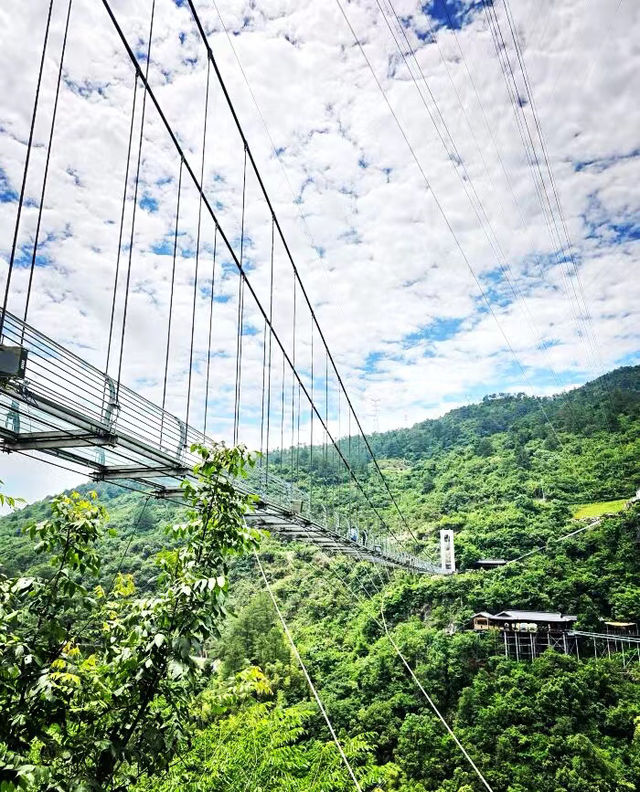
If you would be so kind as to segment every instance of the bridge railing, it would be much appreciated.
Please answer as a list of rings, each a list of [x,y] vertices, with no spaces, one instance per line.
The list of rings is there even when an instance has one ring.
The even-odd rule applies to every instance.
[[[0,379],[0,430],[5,450],[42,450],[91,469],[95,478],[109,480],[126,479],[141,480],[159,490],[175,485],[199,459],[189,448],[195,443],[213,444],[214,440],[126,386],[117,384],[111,377],[8,312],[5,318],[3,343],[22,347],[29,352],[24,379]],[[390,558],[401,564],[429,571],[438,571],[435,565],[401,552],[388,537],[337,509],[328,507],[317,497],[314,501],[305,490],[275,474],[261,461],[238,486],[291,515],[291,519],[319,525],[344,542]]]

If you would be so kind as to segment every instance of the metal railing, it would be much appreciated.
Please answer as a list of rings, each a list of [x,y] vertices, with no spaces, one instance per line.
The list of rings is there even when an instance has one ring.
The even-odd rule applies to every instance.
[[[50,454],[90,470],[93,477],[100,480],[130,480],[140,482],[161,495],[176,490],[179,481],[189,474],[200,458],[190,450],[194,443],[212,445],[214,440],[126,386],[117,384],[111,377],[8,312],[5,318],[3,343],[28,349],[28,360],[24,378],[0,377],[0,434],[4,451],[34,450],[39,453]],[[331,546],[343,552],[420,572],[437,573],[443,571],[434,562],[419,558],[401,550],[382,532],[355,520],[339,509],[329,508],[317,498],[313,502],[308,492],[270,471],[260,462],[245,479],[236,481],[237,487],[258,497],[257,513],[269,515],[264,526],[274,525],[279,532],[318,541],[323,534],[331,539]]]

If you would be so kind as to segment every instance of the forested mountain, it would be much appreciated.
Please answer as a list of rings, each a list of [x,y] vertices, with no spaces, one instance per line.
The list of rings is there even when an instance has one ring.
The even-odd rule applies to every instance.
[[[577,614],[582,629],[599,628],[601,617],[640,622],[640,506],[622,507],[640,485],[640,367],[620,369],[573,391],[545,399],[500,394],[409,428],[373,435],[370,442],[421,550],[433,547],[440,527],[454,528],[462,572],[448,578],[390,573],[343,558],[330,559],[317,549],[263,538],[259,555],[299,649],[364,790],[408,792],[467,792],[484,789],[396,654],[380,622],[383,614],[392,636],[418,678],[496,792],[615,792],[640,788],[640,663],[611,658],[579,658],[549,652],[532,663],[505,658],[494,640],[466,629],[474,611],[525,608]],[[161,778],[140,776],[134,789],[159,792],[237,790],[343,790],[354,789],[283,633],[253,557],[246,554],[232,565],[227,622],[208,652],[218,661],[206,691],[192,701],[189,734],[177,760]],[[138,590],[153,591],[156,552],[181,538],[167,538],[163,526],[183,519],[176,507],[106,485],[97,486],[115,532],[101,544],[103,583],[119,569],[132,573]],[[49,504],[43,501],[0,520],[0,568],[6,576],[52,573],[21,528],[46,517]],[[329,503],[345,485],[317,453],[315,467],[300,478],[322,488]],[[577,527],[572,515],[585,503],[595,512],[621,511],[563,542],[557,540]],[[482,555],[511,559],[544,544],[544,551],[493,572],[471,570],[470,564]],[[354,460],[376,494],[371,466],[364,454]],[[401,532],[399,520],[388,510],[388,523]]]

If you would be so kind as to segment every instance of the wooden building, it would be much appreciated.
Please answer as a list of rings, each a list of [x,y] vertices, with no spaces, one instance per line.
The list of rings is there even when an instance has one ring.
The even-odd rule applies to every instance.
[[[505,610],[495,614],[480,612],[473,616],[471,624],[474,631],[492,633],[502,643],[505,656],[518,660],[533,659],[549,648],[565,653],[577,651],[577,640],[574,635],[574,625],[577,620],[576,616],[554,612],[546,612],[522,610]]]
[[[513,633],[565,632],[573,630],[577,617],[571,615],[553,612],[543,612],[523,610],[505,610],[495,614],[480,612],[474,615],[472,619],[472,626],[475,631],[479,631],[493,629]]]
[[[640,636],[635,622],[620,622],[601,619],[604,628],[597,632],[575,629],[576,616],[554,612],[546,612],[519,610],[505,610],[498,613],[479,612],[472,617],[469,627],[476,632],[485,634],[488,640],[495,640],[496,651],[517,660],[531,660],[550,649],[566,654],[572,654],[579,658],[611,658],[618,655],[624,668],[628,662],[640,662]]]

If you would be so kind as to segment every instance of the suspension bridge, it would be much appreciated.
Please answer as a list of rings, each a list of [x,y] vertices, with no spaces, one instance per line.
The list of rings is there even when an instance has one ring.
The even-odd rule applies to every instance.
[[[125,482],[160,498],[178,498],[180,481],[189,476],[196,459],[190,446],[227,439],[260,449],[259,464],[236,486],[258,497],[249,522],[285,538],[302,541],[361,560],[424,574],[450,573],[452,566],[406,552],[402,546],[410,531],[378,463],[337,368],[193,3],[182,8],[206,63],[201,89],[201,122],[196,141],[170,119],[160,98],[162,86],[154,78],[163,66],[153,55],[156,0],[149,4],[148,34],[144,46],[124,29],[108,0],[97,1],[119,66],[129,70],[129,102],[119,110],[129,129],[123,140],[121,200],[117,216],[107,218],[110,245],[99,251],[101,272],[107,273],[105,249],[110,248],[111,286],[103,295],[109,310],[104,322],[107,361],[99,366],[96,345],[86,344],[89,355],[79,354],[77,338],[61,307],[43,330],[38,320],[38,294],[54,212],[63,212],[49,183],[56,178],[54,151],[61,99],[74,80],[64,67],[73,39],[73,0],[49,5],[0,320],[0,441],[3,452],[30,454],[85,472],[98,481]],[[136,333],[146,322],[139,298],[143,280],[136,269],[152,253],[166,270],[155,275],[166,290],[154,299],[164,307],[162,328],[153,328],[144,349]],[[151,199],[145,193],[154,157],[162,159],[162,171],[155,184],[163,184],[174,227],[151,239],[148,232]],[[236,147],[225,154],[238,166],[231,170],[213,162],[214,135],[225,122]],[[401,542],[381,512],[395,509],[403,525]],[[44,130],[46,157],[34,166],[37,130]],[[157,362],[156,370],[140,378],[136,366],[145,358]],[[40,178],[40,199],[29,203],[26,185]],[[142,395],[135,385],[146,378],[158,400]],[[215,119],[210,118],[213,92],[220,99]],[[44,66],[57,59],[52,81]],[[36,228],[30,233],[23,231],[26,216]],[[60,344],[50,336],[76,341]],[[123,76],[118,97],[125,96]],[[43,101],[45,84],[52,93]]]

